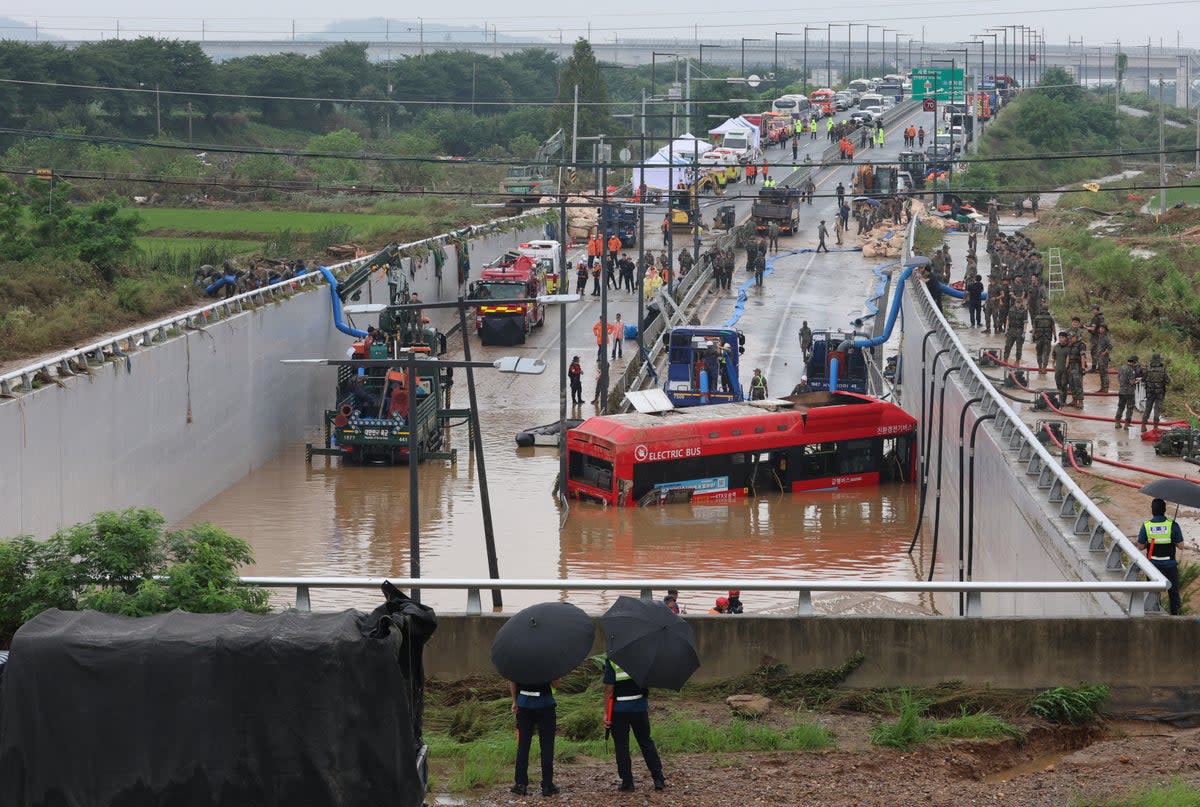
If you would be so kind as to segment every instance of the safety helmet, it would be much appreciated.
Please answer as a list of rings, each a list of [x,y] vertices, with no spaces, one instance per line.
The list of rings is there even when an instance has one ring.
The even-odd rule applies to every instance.
[[[729,597],[740,597],[740,590],[736,589],[732,589],[728,591]]]
[[[724,608],[729,606],[729,602],[728,598],[724,597],[718,597],[716,600],[716,606],[719,608]]]

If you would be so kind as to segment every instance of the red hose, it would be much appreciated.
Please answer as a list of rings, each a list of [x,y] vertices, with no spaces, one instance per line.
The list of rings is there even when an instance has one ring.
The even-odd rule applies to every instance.
[[[1069,462],[1075,470],[1081,473],[1139,490],[1144,484],[1106,475],[1080,467],[1075,457],[1073,446],[1067,446],[1066,451]],[[1052,429],[1048,425],[1044,425],[1043,430],[1057,447],[1063,451],[1063,445],[1053,433]],[[1100,460],[1096,456],[1092,460]]]
[[[1010,372],[1008,376],[1012,383],[1020,389],[1029,393],[1041,396],[1049,409],[1062,416],[1080,419],[1084,419],[1101,422],[1112,422],[1115,418],[1079,413],[1068,413],[1055,406],[1046,393],[1033,390],[1020,383],[1015,374]],[[1175,428],[1189,427],[1189,422],[1182,420],[1162,422],[1160,427]],[[1158,473],[1148,469],[1144,469],[1149,473]]]
[[[1000,357],[990,351],[985,351],[984,354],[1000,365],[1014,369],[1020,369],[1037,372],[1039,368],[1035,366],[1025,366],[1013,364],[1001,359]],[[1116,375],[1119,371],[1112,369],[1108,369],[1107,374],[1112,375]]]

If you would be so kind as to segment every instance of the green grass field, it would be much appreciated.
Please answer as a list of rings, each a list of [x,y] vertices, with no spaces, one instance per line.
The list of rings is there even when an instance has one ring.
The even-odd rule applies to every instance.
[[[1190,205],[1200,205],[1200,187],[1179,187],[1166,189],[1166,198],[1167,208],[1181,201],[1185,202]],[[1157,210],[1157,194],[1150,197],[1149,205],[1149,209],[1153,211]]]
[[[166,251],[176,254],[183,252],[197,252],[209,247],[216,249],[229,256],[247,253],[262,249],[264,242],[233,239],[223,239],[216,237],[198,238],[143,237],[138,239],[138,244],[145,254],[149,254]]]
[[[349,226],[354,236],[400,228],[405,225],[407,216],[329,212],[310,212],[255,210],[250,211],[177,208],[146,208],[138,210],[146,231],[175,231],[181,233],[243,234],[251,233],[265,236],[283,230],[307,234],[338,225]]]

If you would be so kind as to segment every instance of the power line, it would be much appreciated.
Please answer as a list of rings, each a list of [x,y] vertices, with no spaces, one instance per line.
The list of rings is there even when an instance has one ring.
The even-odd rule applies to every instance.
[[[433,164],[446,166],[467,165],[514,166],[529,163],[518,159],[463,158],[450,160],[436,156],[415,156],[354,152],[331,152],[248,146],[234,146],[215,144],[193,144],[142,139],[76,134],[0,127],[0,134],[36,139],[45,139],[101,145],[132,146],[184,151],[273,156],[313,159],[332,158],[352,161]],[[1045,152],[977,157],[966,157],[955,160],[956,165],[1077,159],[1156,156],[1161,152],[1156,148]],[[807,168],[827,168],[847,165],[845,161],[834,160],[827,162],[814,162],[796,166]],[[1193,147],[1178,146],[1165,149],[1165,153],[1192,156],[1197,150]],[[644,167],[640,162],[618,163],[606,163],[609,169],[630,169]],[[574,166],[588,171],[599,165],[588,161],[579,161]],[[897,159],[880,159],[879,164],[896,163]]]

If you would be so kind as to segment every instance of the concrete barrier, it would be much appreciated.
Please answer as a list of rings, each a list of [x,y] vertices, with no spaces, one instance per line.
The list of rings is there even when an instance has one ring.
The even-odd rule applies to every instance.
[[[259,466],[318,424],[321,412],[329,405],[335,382],[335,368],[300,368],[281,365],[281,358],[343,357],[349,339],[332,328],[328,288],[323,285],[191,330],[185,330],[125,358],[92,367],[90,375],[76,375],[0,403],[0,538],[24,533],[43,538],[64,526],[89,519],[95,512],[135,506],[155,506],[171,521],[182,517]],[[414,270],[411,283],[426,301],[455,298],[460,287],[452,248],[440,279],[430,260]],[[478,266],[519,243],[543,235],[540,226],[484,235],[471,241],[472,276],[478,277]],[[363,299],[386,300],[387,289],[381,279]]]
[[[1084,683],[1107,683],[1123,705],[1133,707],[1154,705],[1175,710],[1194,709],[1200,701],[1195,670],[1200,663],[1200,626],[1192,619],[1063,618],[1059,619],[1006,618],[969,620],[932,617],[795,617],[743,616],[689,616],[702,664],[693,681],[710,681],[750,672],[765,662],[780,662],[797,671],[838,666],[860,650],[866,659],[845,683],[850,688],[925,686],[954,681],[969,687],[1033,690]],[[496,632],[508,617],[440,615],[438,630],[425,651],[426,672],[437,678],[452,679],[495,672],[490,660],[490,647]],[[594,652],[603,652],[600,630]]]

